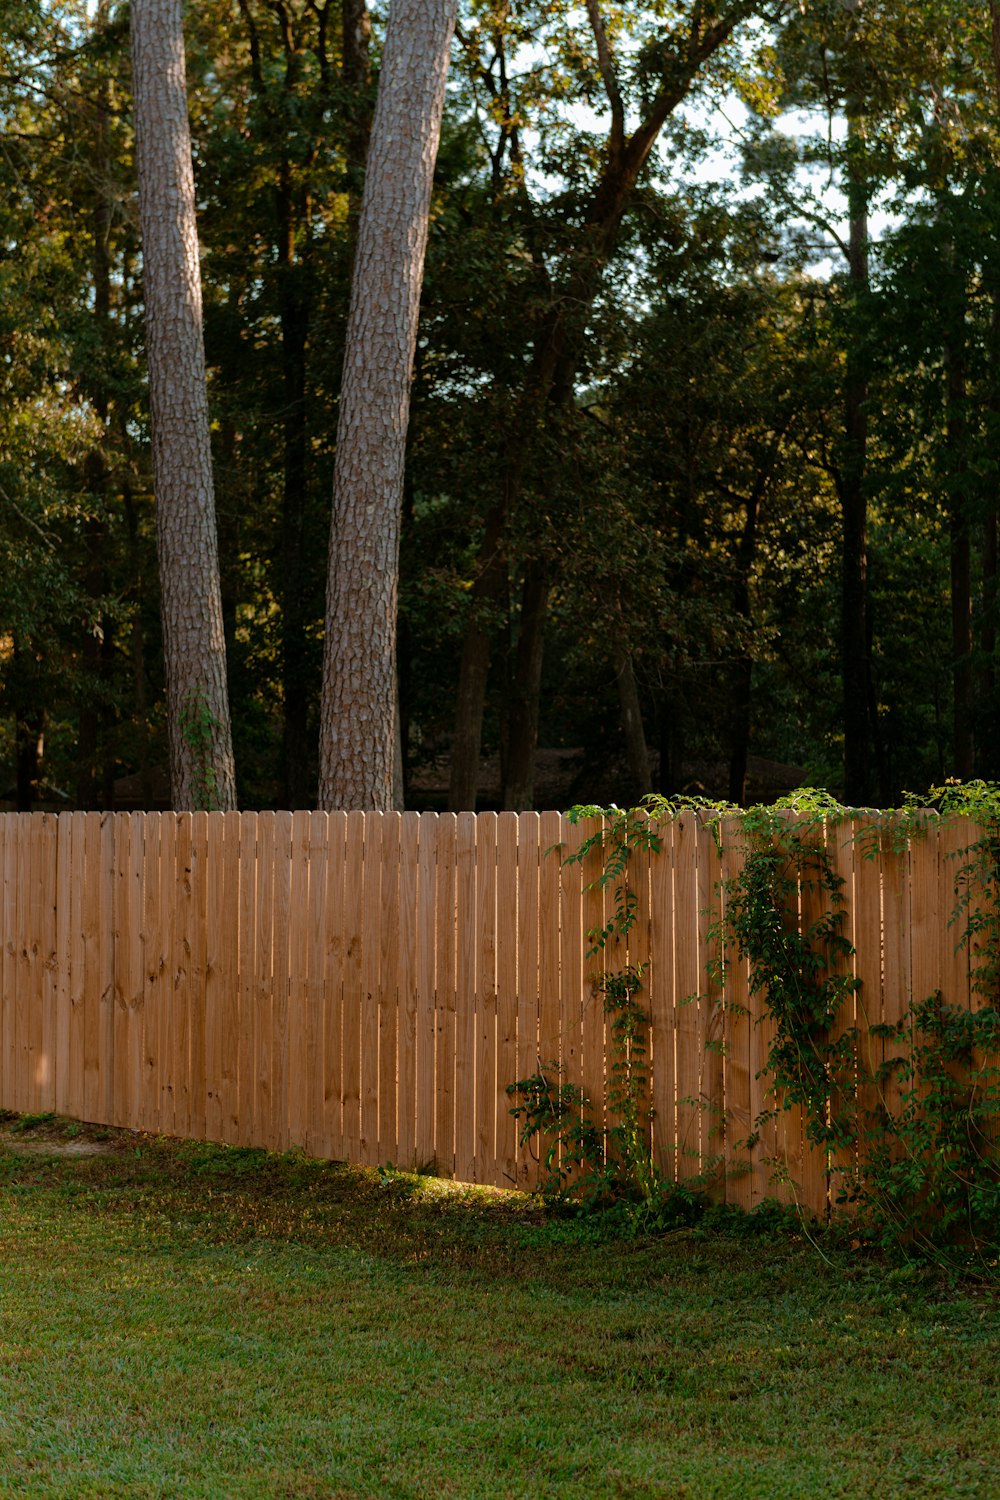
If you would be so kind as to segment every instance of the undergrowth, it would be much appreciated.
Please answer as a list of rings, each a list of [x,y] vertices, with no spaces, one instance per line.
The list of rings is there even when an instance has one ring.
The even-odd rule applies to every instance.
[[[912,995],[899,1022],[867,1028],[880,1041],[879,1060],[869,1066],[853,1012],[863,1015],[865,997],[853,971],[844,892],[830,856],[830,840],[858,814],[819,789],[804,789],[774,806],[739,810],[724,804],[650,797],[637,809],[574,807],[568,818],[601,817],[602,826],[565,859],[578,862],[599,849],[603,867],[593,883],[613,887],[613,914],[605,927],[588,932],[588,958],[613,947],[625,961],[594,978],[606,1015],[612,1062],[601,1110],[554,1063],[509,1086],[524,1143],[545,1140],[543,1196],[575,1213],[612,1215],[635,1231],[737,1217],[710,1202],[715,1159],[694,1182],[680,1183],[652,1155],[648,1067],[650,1017],[641,1003],[646,967],[628,948],[637,908],[628,865],[635,852],[661,853],[660,827],[690,807],[709,817],[719,847],[740,853],[716,894],[712,932],[720,954],[714,973],[728,1006],[727,971],[734,958],[747,962],[753,1010],[773,1021],[773,1036],[762,1071],[768,1100],[743,1146],[760,1151],[764,1126],[795,1106],[802,1109],[807,1142],[825,1154],[831,1202],[849,1209],[849,1217],[831,1215],[831,1233],[903,1256],[996,1275],[1000,1248],[1000,786],[949,782],[891,812],[865,812],[858,839],[862,857],[905,852],[935,818],[965,817],[981,830],[955,861],[955,908],[944,917],[955,944],[969,950],[976,1009],[953,1005],[942,994]],[[766,1161],[773,1183],[782,1182],[783,1163]]]

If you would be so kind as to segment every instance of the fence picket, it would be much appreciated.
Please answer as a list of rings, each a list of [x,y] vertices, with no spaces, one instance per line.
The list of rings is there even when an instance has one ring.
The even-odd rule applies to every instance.
[[[362,1097],[362,1023],[367,1011],[363,989],[363,955],[365,848],[366,819],[363,813],[351,812],[346,815],[346,845],[343,914],[343,1009],[342,1140],[345,1159],[360,1162],[362,1145],[361,1103]]]
[[[285,810],[274,813],[274,873],[271,966],[271,1016],[270,1023],[271,1079],[269,1140],[275,1149],[287,1150],[289,1143],[288,1085],[289,1009],[290,980],[289,976],[292,833],[293,815]]]
[[[399,929],[400,925],[400,858],[401,816],[397,811],[380,816],[382,843],[379,859],[380,875],[377,1002],[378,1013],[378,1162],[399,1163],[397,1106]]]
[[[675,876],[674,887],[675,895],[674,1002],[676,1007],[677,1175],[682,1182],[700,1171],[701,1090],[701,1055],[700,992],[702,981],[699,940],[697,867],[698,827],[695,812],[683,811],[674,823]]]
[[[236,1142],[245,1147],[256,1140],[256,1088],[257,1068],[255,1030],[256,1000],[255,996],[258,857],[257,853],[258,817],[251,813],[239,814],[239,939],[238,943],[240,1027],[238,1053],[238,1112]]]
[[[757,1147],[746,1144],[752,1139],[755,1119],[752,1070],[753,1046],[753,1016],[750,1008],[748,960],[731,941],[725,955],[723,1035],[725,1047],[725,1148],[726,1200],[748,1211],[766,1194],[766,1187],[760,1180]],[[739,817],[724,818],[722,829],[723,851],[722,859],[720,909],[724,919],[745,865],[746,850],[739,839]]]
[[[416,1142],[416,1099],[418,994],[417,973],[417,935],[419,880],[419,814],[408,812],[400,815],[399,911],[397,961],[397,1159],[404,1168],[411,1169],[427,1161],[427,1156],[418,1160]]]
[[[518,816],[518,894],[517,898],[518,964],[517,1063],[513,1082],[526,1080],[539,1070],[539,937],[540,815],[531,811]],[[537,1183],[538,1169],[538,1145],[520,1145],[523,1121],[517,1120],[516,1186],[528,1189]]]
[[[551,1086],[556,1087],[562,1082],[561,1073],[562,1066],[560,1026],[561,1016],[560,955],[560,930],[562,919],[562,881],[558,846],[562,838],[563,824],[560,813],[542,812],[539,818],[539,905],[538,950],[539,977],[538,990],[538,1053],[531,1073],[539,1071],[547,1077]],[[539,1143],[539,1151],[544,1152],[545,1143]]]
[[[383,825],[381,818],[371,818],[364,821],[364,861],[361,963],[361,1117],[360,1162],[372,1166],[379,1165],[379,1046],[380,1012],[379,976],[380,955],[382,864],[381,858]]]
[[[455,1044],[455,1176],[462,1181],[474,1181],[476,1124],[474,1115],[476,1031],[476,891],[477,819],[474,813],[459,813],[457,817],[456,842],[456,961]]]
[[[228,978],[224,958],[227,930],[225,867],[226,814],[211,810],[207,816],[206,845],[207,886],[206,935],[204,993],[205,1082],[205,1133],[210,1140],[225,1141],[228,1135],[225,1100],[229,1090],[228,1050],[224,1024],[225,993]]]
[[[458,814],[446,813],[439,816],[437,827],[436,907],[437,913],[436,958],[436,1065],[435,1159],[439,1171],[448,1177],[456,1174],[455,1082],[457,941],[456,927]]]
[[[304,1017],[300,1031],[301,1055],[290,1061],[290,1087],[303,1095],[303,1148],[316,1156],[326,1153],[324,1081],[326,1076],[324,1018],[325,996],[327,883],[331,839],[334,833],[328,813],[316,811],[307,814],[304,856],[308,864],[308,907],[304,914],[305,938],[300,953],[308,971],[303,993]]]
[[[414,1030],[415,1064],[414,1102],[415,1113],[414,1148],[415,1165],[423,1168],[435,1161],[435,1055],[437,1038],[435,943],[439,835],[437,813],[424,813],[417,818],[418,838],[417,907],[415,918],[415,967]]]
[[[490,811],[477,817],[476,872],[475,1094],[474,1111],[475,1126],[473,1141],[475,1182],[495,1181],[496,1143],[495,1130],[497,1097],[496,1048],[497,997],[496,984],[497,814]]]
[[[345,1056],[344,1051],[345,976],[347,961],[346,919],[348,862],[347,847],[348,813],[341,811],[327,815],[327,865],[325,907],[326,923],[320,995],[322,1035],[322,1071],[317,1103],[320,1109],[319,1127],[325,1156],[350,1158],[345,1148],[344,1103]]]
[[[506,1090],[517,1078],[518,944],[518,892],[517,888],[518,816],[511,812],[501,812],[497,824],[496,1033],[496,1099],[495,1114],[496,1166],[495,1181],[502,1186],[514,1186],[517,1180],[516,1123],[510,1112],[512,1102]]]

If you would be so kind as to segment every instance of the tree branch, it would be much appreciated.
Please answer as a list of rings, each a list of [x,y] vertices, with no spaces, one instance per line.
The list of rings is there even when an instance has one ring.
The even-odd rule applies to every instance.
[[[611,107],[612,119],[609,141],[609,153],[613,161],[620,161],[624,152],[625,130],[625,110],[618,83],[611,51],[599,5],[598,0],[586,0],[588,16],[597,47],[598,62],[606,93]]]

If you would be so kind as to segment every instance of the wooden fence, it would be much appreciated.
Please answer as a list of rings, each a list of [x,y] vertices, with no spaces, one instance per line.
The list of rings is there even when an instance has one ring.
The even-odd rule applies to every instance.
[[[3,968],[0,992],[0,1107],[279,1150],[295,1145],[312,1154],[366,1164],[426,1165],[462,1180],[526,1187],[538,1180],[537,1154],[519,1147],[505,1085],[555,1061],[600,1102],[607,1068],[605,1022],[584,932],[603,925],[611,891],[585,889],[599,862],[563,865],[550,846],[576,849],[594,825],[572,826],[558,814],[261,813],[0,815]],[[720,854],[707,823],[687,812],[663,830],[663,853],[633,858],[630,877],[640,902],[627,958],[651,960],[645,999],[653,1018],[651,1062],[654,1146],[660,1164],[685,1179],[721,1155],[720,1192],[745,1208],[777,1193],[822,1210],[829,1193],[827,1163],[804,1141],[801,1113],[787,1112],[747,1149],[753,1122],[767,1104],[763,1067],[772,1025],[748,995],[746,964],[729,964],[724,996],[708,972],[721,883],[737,869],[739,852]],[[884,1044],[867,1025],[900,1018],[909,1001],[940,990],[949,1004],[972,1005],[969,956],[949,927],[960,851],[979,835],[966,821],[932,822],[926,834],[901,851],[862,860],[853,839],[861,824],[829,830],[829,850],[844,887],[858,979],[859,1046],[876,1061]],[[803,921],[819,914],[816,892],[801,892]]]

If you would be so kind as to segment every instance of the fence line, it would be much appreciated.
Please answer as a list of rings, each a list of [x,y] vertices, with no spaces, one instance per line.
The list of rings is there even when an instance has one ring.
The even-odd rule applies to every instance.
[[[600,1105],[610,1064],[595,960],[585,960],[585,932],[606,921],[613,892],[587,888],[600,861],[561,865],[552,845],[575,849],[597,824],[571,825],[558,814],[262,813],[0,815],[2,891],[2,986],[0,990],[0,1106],[26,1114],[51,1110],[90,1121],[274,1149],[300,1146],[312,1154],[372,1165],[430,1166],[462,1180],[531,1187],[538,1179],[537,1155],[519,1146],[505,1085],[556,1063]],[[773,1027],[749,993],[746,962],[728,963],[725,997],[708,971],[720,898],[744,855],[725,837],[721,856],[707,822],[689,811],[662,829],[662,853],[633,856],[630,876],[640,905],[627,950],[602,962],[649,961],[645,999],[653,1021],[650,1063],[654,1151],[662,1167],[688,1179],[721,1154],[726,1198],[749,1209],[764,1196],[792,1196],[820,1211],[828,1195],[826,1162],[805,1139],[801,1110],[786,1112],[746,1145],[767,1098],[762,1069]],[[886,848],[863,860],[854,841],[862,819],[827,831],[831,862],[843,879],[859,989],[854,1016],[865,1061],[878,1061],[886,1044],[870,1025],[899,1019],[909,1001],[940,990],[948,1004],[973,1005],[969,955],[948,927],[960,854],[980,833],[966,821],[936,822],[902,851]],[[815,891],[800,890],[802,922],[820,915]]]

